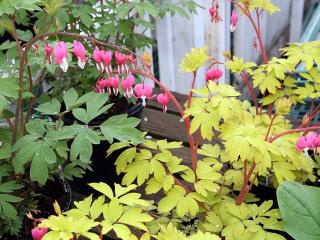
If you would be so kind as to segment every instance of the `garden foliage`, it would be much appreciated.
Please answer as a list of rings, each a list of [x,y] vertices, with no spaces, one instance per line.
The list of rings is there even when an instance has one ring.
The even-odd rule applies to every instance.
[[[34,219],[31,213],[27,215],[39,226],[48,230],[42,240],[59,239],[68,240],[83,237],[94,240],[112,234],[123,240],[173,239],[190,240],[282,240],[284,230],[293,236],[314,239],[308,234],[317,231],[318,211],[314,210],[318,194],[316,189],[284,182],[288,180],[308,183],[317,181],[319,177],[319,161],[308,156],[308,150],[315,150],[320,146],[316,136],[305,149],[296,148],[297,139],[310,131],[320,130],[318,125],[311,126],[312,119],[320,112],[319,106],[313,106],[298,127],[288,119],[288,114],[296,104],[319,98],[320,80],[318,68],[320,61],[320,42],[294,43],[280,50],[280,57],[268,60],[263,44],[259,42],[263,63],[257,64],[225,53],[226,63],[221,63],[208,55],[207,48],[195,48],[182,59],[180,69],[193,75],[195,81],[199,69],[207,64],[206,85],[200,89],[191,89],[184,110],[169,91],[151,74],[149,54],[140,57],[121,44],[133,49],[146,46],[150,40],[133,32],[133,26],[153,27],[143,16],[147,13],[156,18],[167,12],[185,14],[183,8],[167,3],[162,5],[156,1],[139,3],[124,1],[118,5],[107,1],[107,5],[96,5],[94,0],[82,6],[75,5],[68,1],[0,1],[0,26],[16,39],[0,44],[1,53],[0,107],[1,117],[8,125],[0,128],[0,235],[6,233],[19,234],[24,212],[36,207],[33,188],[44,184],[55,175],[72,180],[90,169],[92,146],[105,140],[113,143],[107,151],[107,156],[118,150],[123,150],[115,162],[117,174],[123,174],[122,185],[109,186],[102,182],[89,184],[100,196],[92,195],[74,204],[75,208],[63,213],[55,203],[56,214],[44,219]],[[133,91],[129,77],[129,73],[141,78],[148,78],[158,84],[164,93],[158,95],[158,100],[166,112],[169,99],[175,104],[185,124],[189,141],[192,163],[190,167],[181,157],[172,154],[173,150],[181,148],[183,143],[164,140],[146,140],[142,132],[136,129],[140,121],[124,114],[111,117],[98,126],[91,126],[91,121],[112,107],[107,95],[121,95],[141,99],[143,105],[154,97],[151,87],[146,84],[136,84]],[[61,96],[54,97],[46,95],[37,100],[36,87],[40,86],[47,71],[57,77],[59,71],[55,64],[46,60],[52,56],[44,48],[57,41],[57,36],[65,38],[55,56],[61,54],[62,62],[55,60],[65,72],[69,64],[73,68],[72,55],[67,52],[73,47],[67,40],[76,37],[83,41],[86,49],[92,48],[94,60],[99,70],[88,59],[88,67],[81,73],[97,81],[96,90],[82,95],[73,88],[66,89]],[[260,27],[255,24],[251,14],[257,13],[258,19],[263,11],[272,14],[280,10],[268,0],[232,1],[235,8],[252,22],[259,40],[261,40]],[[223,73],[220,64],[244,79],[253,101],[240,100],[241,94],[233,86],[218,82]],[[281,209],[273,208],[273,200],[263,199],[251,192],[253,185],[278,188],[279,205]],[[106,53],[105,45],[115,52],[115,62],[109,62],[104,72],[99,57]],[[301,213],[310,223],[304,236],[300,231],[294,219]],[[37,20],[33,30],[18,30],[16,25],[28,25],[31,12]],[[220,21],[218,1],[214,0],[210,13],[214,22]],[[191,1],[185,1],[183,5],[193,12],[196,5]],[[65,124],[64,120],[71,112],[76,120],[70,124]],[[237,13],[233,13],[232,29],[236,29]],[[107,28],[95,27],[102,21],[108,21]],[[16,112],[10,111],[10,104],[17,102]],[[99,42],[96,38],[114,40],[110,43]],[[315,200],[311,203],[302,199],[304,195]],[[297,76],[302,77],[306,81],[297,84]],[[123,77],[122,86],[118,86],[119,74]],[[257,90],[262,98],[258,99],[253,88]],[[155,198],[161,196],[159,201],[143,200]],[[88,35],[79,35],[80,30]],[[128,89],[123,89],[128,84]]]

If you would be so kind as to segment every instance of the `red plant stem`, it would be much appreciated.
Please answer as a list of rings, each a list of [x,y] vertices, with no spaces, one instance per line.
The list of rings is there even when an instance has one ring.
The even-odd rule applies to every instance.
[[[256,173],[255,174],[252,180],[251,181],[250,185],[246,188],[245,193],[243,196],[243,199],[242,197],[241,202],[245,202],[243,201],[245,200],[247,195],[250,191],[254,183],[258,176],[258,172]]]
[[[268,137],[270,133],[271,128],[274,121],[277,116],[275,113],[274,116],[272,118],[268,127],[268,129],[264,140],[267,141]]]
[[[277,139],[283,136],[294,133],[307,131],[318,130],[320,129],[320,126],[312,126],[310,127],[302,128],[292,129],[281,133],[276,135],[277,136],[272,137],[269,141],[271,143],[275,141]]]
[[[261,35],[260,20],[260,14],[257,14],[258,22],[258,26],[257,26],[252,17],[248,9],[248,7],[246,4],[244,7],[240,4],[237,2],[233,0],[230,0],[233,4],[240,8],[247,17],[251,23],[253,27],[257,37],[260,47],[263,62],[265,65],[268,61],[267,53],[266,52],[262,39]]]
[[[244,169],[243,173],[244,175],[244,179],[245,179],[247,172],[247,160],[244,160]]]
[[[251,96],[253,99],[256,111],[257,116],[259,113],[259,107],[256,95],[255,96],[253,88],[252,86],[248,78],[248,77],[245,72],[241,72],[240,75],[242,77],[245,82],[247,86]]]
[[[236,204],[238,205],[241,205],[245,199],[245,198],[249,191],[247,191],[247,187],[254,170],[256,166],[256,164],[254,161],[247,175],[245,172],[245,174],[244,181],[240,190],[240,192],[236,200]]]
[[[187,102],[187,108],[190,108],[193,94],[193,91],[192,91],[194,88],[195,82],[197,75],[197,71],[194,71],[193,74],[193,78],[191,86],[191,89],[189,90],[189,94]]]
[[[174,179],[175,183],[183,188],[185,188],[183,189],[187,192],[185,193],[189,193],[192,191],[190,189],[177,178],[172,175]]]
[[[245,13],[252,25],[256,33],[257,37],[260,47],[263,62],[265,65],[268,61],[267,53],[266,52],[262,39],[261,35],[261,31],[260,26],[258,28],[252,17],[249,11],[247,9],[246,13]],[[259,20],[260,16],[258,16],[258,22],[261,21]]]

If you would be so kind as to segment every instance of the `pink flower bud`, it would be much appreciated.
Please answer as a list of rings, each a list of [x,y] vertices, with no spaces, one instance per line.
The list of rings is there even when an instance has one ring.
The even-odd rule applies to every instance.
[[[206,75],[206,81],[213,80],[217,80],[222,77],[223,73],[223,71],[217,68],[210,70],[207,71],[205,75]]]
[[[160,93],[162,94],[158,94],[157,99],[158,103],[162,105],[163,107],[163,112],[167,112],[167,106],[170,100],[170,96],[169,96],[165,93]]]
[[[82,69],[84,69],[85,64],[87,60],[85,56],[85,52],[86,52],[84,47],[81,42],[79,42],[75,40],[73,42],[73,52],[77,58],[78,60],[78,66]]]
[[[45,54],[49,60],[50,65],[52,62],[52,53],[53,49],[50,45],[46,43],[44,47]]]
[[[104,68],[102,62],[102,53],[97,46],[96,48],[95,46],[95,50],[93,52],[93,56],[94,60],[96,63],[97,69],[102,72],[104,71]]]
[[[34,240],[42,240],[43,236],[47,233],[48,229],[46,228],[44,228],[36,227],[32,229],[31,232],[33,239]]]
[[[134,91],[137,98],[141,98],[142,100],[142,106],[146,106],[146,99],[148,99],[152,98],[152,94],[153,90],[151,86],[144,84],[136,84],[134,88]]]
[[[238,20],[238,15],[236,11],[237,10],[233,10],[231,15],[230,22],[231,23],[230,26],[230,31],[233,32],[235,31]]]
[[[54,55],[55,61],[56,61],[59,66],[60,64],[61,69],[65,72],[67,71],[68,67],[68,49],[65,43],[66,42],[60,41],[54,48]]]

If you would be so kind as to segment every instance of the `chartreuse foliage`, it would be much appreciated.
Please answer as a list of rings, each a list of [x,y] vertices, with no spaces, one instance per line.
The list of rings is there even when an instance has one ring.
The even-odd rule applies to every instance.
[[[266,201],[259,205],[249,201],[256,201],[252,197],[238,207],[229,193],[233,188],[233,182],[227,179],[227,174],[223,173],[223,163],[221,159],[224,152],[218,145],[204,144],[198,152],[202,157],[199,161],[195,172],[189,167],[182,163],[182,159],[172,154],[170,150],[182,147],[182,142],[169,142],[165,140],[153,141],[148,140],[140,146],[123,143],[114,143],[107,155],[118,149],[127,148],[116,160],[117,172],[124,173],[123,183],[126,187],[115,184],[115,194],[105,183],[92,183],[92,187],[105,195],[109,200],[105,203],[105,196],[93,201],[91,196],[79,203],[75,203],[76,208],[58,216],[52,216],[42,222],[41,226],[49,227],[52,231],[48,233],[44,239],[52,239],[59,236],[63,239],[69,239],[63,234],[70,234],[67,236],[86,236],[92,239],[96,239],[91,233],[92,229],[102,229],[102,234],[107,234],[113,230],[120,239],[141,239],[157,238],[161,240],[180,239],[185,240],[202,239],[215,240],[223,237],[228,240],[249,240],[253,239],[272,240],[285,240],[282,236],[270,231],[282,231],[282,225],[279,209],[271,209],[273,201]],[[127,192],[136,188],[135,182],[141,186],[146,183],[145,193],[149,196],[163,191],[164,195],[161,200],[153,205],[149,202],[140,199],[140,194]],[[189,186],[193,186],[192,191],[179,185],[177,176]],[[134,236],[130,235],[132,227],[137,228],[145,232]],[[129,222],[122,220],[126,212],[134,213]],[[188,221],[194,221],[195,226],[188,226]],[[81,228],[80,224],[86,221],[86,228]],[[81,219],[81,221],[71,221],[72,218]],[[147,213],[157,218],[151,218]],[[103,215],[103,221],[98,217]],[[132,226],[129,229],[126,225]],[[64,224],[60,225],[61,220]]]
[[[67,240],[76,237],[85,237],[92,240],[96,240],[100,239],[99,235],[94,231],[95,227],[100,226],[96,229],[100,229],[103,235],[113,232],[119,239],[128,240],[149,240],[152,236],[160,240],[168,240],[175,237],[182,240],[219,240],[220,238],[215,235],[208,232],[204,233],[200,230],[196,233],[189,237],[181,232],[171,223],[166,227],[163,225],[160,226],[160,230],[157,236],[153,235],[148,229],[147,224],[151,224],[154,218],[146,212],[153,208],[152,202],[140,199],[141,194],[130,192],[138,187],[135,185],[129,185],[125,187],[115,184],[114,192],[106,183],[91,183],[90,186],[102,194],[102,195],[93,201],[92,195],[79,202],[75,202],[75,208],[64,213],[60,213],[56,216],[51,216],[47,219],[43,220],[39,225],[41,227],[46,227],[52,230],[44,236],[43,240],[53,240],[60,239]],[[132,229],[142,231],[139,238],[132,231]]]
[[[251,11],[255,9],[260,9],[266,11],[271,15],[279,11],[280,10],[277,6],[273,4],[271,0],[249,0],[251,1],[245,0],[241,0],[239,1],[244,7],[247,3],[248,5],[249,11]]]
[[[130,192],[136,188],[136,185],[130,185],[127,187],[122,187],[116,183],[114,191],[104,182],[90,184],[91,187],[103,195],[94,200],[91,195],[82,201],[76,202],[75,203],[76,208],[56,216],[52,216],[42,222],[40,226],[52,229],[52,231],[45,235],[44,240],[69,239],[82,236],[92,240],[100,239],[98,234],[92,231],[93,228],[100,225],[102,234],[106,234],[110,232],[114,232],[118,238],[126,240],[137,239],[132,233],[129,227],[132,227],[146,232],[141,239],[148,239],[148,230],[145,224],[153,220],[153,217],[152,217],[144,211],[152,208],[152,204],[151,202],[140,199],[141,194]]]
[[[283,182],[277,190],[277,196],[281,214],[283,218],[284,224],[284,228],[294,239],[315,240],[320,238],[320,213],[319,209],[320,193],[320,189],[315,187],[308,186],[295,182]]]
[[[275,187],[287,180],[308,181],[317,181],[318,161],[306,156],[295,149],[295,143],[300,133],[285,134],[281,137],[273,138],[293,128],[286,116],[293,105],[309,96],[317,96],[305,94],[308,84],[316,89],[318,74],[317,67],[305,65],[308,73],[303,74],[309,83],[299,87],[293,75],[299,64],[306,64],[307,55],[312,57],[313,64],[317,64],[317,50],[313,48],[319,43],[312,42],[308,44],[296,45],[292,45],[282,51],[287,59],[273,58],[268,63],[259,66],[235,57],[226,64],[231,71],[238,74],[249,74],[253,79],[254,84],[267,96],[262,99],[263,104],[275,103],[275,114],[269,115],[266,111],[256,112],[250,102],[239,100],[240,93],[227,84],[210,81],[201,89],[192,89],[197,96],[192,98],[190,107],[185,110],[183,118],[190,118],[190,134],[197,135],[208,142],[197,147],[197,162],[193,169],[171,151],[183,147],[183,142],[154,141],[148,140],[138,145],[134,141],[114,143],[107,152],[109,156],[114,150],[124,149],[115,162],[117,174],[123,174],[122,184],[130,189],[133,184],[143,187],[146,195],[163,194],[160,200],[153,205],[142,209],[150,213],[154,219],[144,223],[142,230],[150,235],[137,234],[142,239],[156,238],[161,240],[178,239],[191,239],[262,240],[285,240],[278,232],[284,229],[279,209],[272,209],[273,201],[261,201],[253,194],[245,194],[244,201],[239,204],[235,199],[239,192],[250,188],[253,184],[258,186],[265,182],[271,187]],[[205,49],[197,49],[188,54],[181,67],[184,71],[193,72],[205,63]],[[108,229],[104,234],[113,229],[121,239],[137,239],[137,236],[120,235],[114,228],[115,223],[123,213],[122,208],[117,205],[110,213],[108,225],[102,222],[98,223],[98,228]],[[295,207],[283,207],[285,216],[305,215],[313,225],[318,222],[309,219],[306,203]],[[110,203],[131,206],[127,198],[125,202],[113,203],[113,192],[107,187],[99,190],[111,199]],[[280,205],[285,203],[291,205],[299,202],[298,198],[287,197]],[[295,226],[289,223],[285,229],[294,234],[300,230],[291,230]],[[63,215],[63,219],[71,213],[80,211],[76,209]],[[300,212],[291,213],[296,207]],[[315,196],[307,193],[299,196]],[[96,190],[101,184],[94,184]],[[90,212],[89,204],[85,212]],[[209,143],[215,138],[215,144]],[[131,227],[140,227],[135,223]],[[247,184],[243,185],[248,175]],[[127,229],[121,232],[130,233]],[[47,225],[54,231],[54,227]],[[146,218],[141,217],[141,222]],[[311,226],[308,230],[313,231]]]
[[[271,103],[275,103],[280,99],[284,97],[290,98],[292,104],[303,103],[306,98],[315,99],[320,98],[320,76],[317,68],[320,62],[320,41],[313,41],[315,42],[301,43],[294,43],[285,48],[281,49],[281,54],[286,58],[272,58],[267,64],[263,64],[257,67],[254,63],[250,62],[246,63],[241,59],[234,57],[225,64],[232,72],[237,73],[246,72],[253,77],[253,87],[258,87],[262,94],[269,93],[261,101],[265,106]],[[294,78],[296,74],[300,75],[301,78],[305,80],[302,84],[298,84]],[[305,71],[297,74],[297,69],[305,69]]]

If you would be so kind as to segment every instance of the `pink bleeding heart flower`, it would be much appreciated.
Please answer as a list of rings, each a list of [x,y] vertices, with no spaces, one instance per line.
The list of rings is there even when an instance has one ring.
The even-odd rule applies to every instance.
[[[96,86],[96,92],[99,93],[104,93],[105,91],[105,87],[110,95],[111,92],[111,88],[110,90],[111,84],[111,80],[109,79],[99,79],[101,80],[97,81]]]
[[[219,13],[219,5],[218,0],[215,0],[215,6],[212,6],[209,10],[209,12],[211,16],[211,21],[213,22],[217,22],[222,21],[222,19]]]
[[[304,137],[306,137],[307,147],[310,148],[314,148],[317,142],[317,139],[318,135],[316,133],[312,132],[308,134]]]
[[[299,151],[307,151],[307,150],[316,148],[320,146],[319,137],[320,136],[313,132],[312,132],[304,136],[299,137],[296,143],[296,149]]]
[[[127,60],[130,64],[133,69],[135,68],[136,64],[136,60],[133,54],[129,54],[131,55],[127,55]]]
[[[123,69],[127,72],[128,70],[126,65],[127,57],[126,55],[116,51],[115,54],[116,61],[118,65],[118,72],[122,73],[122,69]]]
[[[237,10],[233,10],[230,18],[230,31],[233,32],[235,31],[238,20],[238,15],[236,11]]]
[[[320,135],[318,135],[314,145],[315,145],[316,148],[320,148]]]
[[[112,71],[111,68],[111,64],[110,66],[112,59],[112,53],[108,51],[101,51],[101,58],[105,66],[106,72],[107,70],[110,75]]]
[[[211,17],[213,18],[214,17],[216,12],[216,8],[215,7],[211,7],[210,9],[209,7],[209,12]]]
[[[110,78],[111,82],[111,85],[113,89],[113,93],[117,96],[118,94],[119,80],[119,76],[118,74],[114,76],[115,77]]]
[[[77,58],[78,60],[78,66],[82,69],[84,69],[85,64],[87,61],[86,57],[85,56],[86,51],[82,43],[75,40],[73,42],[73,52]]]
[[[162,105],[163,107],[163,112],[167,112],[167,106],[170,100],[170,96],[165,93],[160,93],[162,94],[158,94],[157,99],[158,103]]]
[[[107,78],[109,79],[105,79],[103,82],[104,87],[107,89],[108,94],[111,94],[111,89],[112,83],[111,78]]]
[[[52,62],[52,53],[53,49],[51,45],[50,47],[50,45],[46,43],[44,47],[45,54],[47,57],[49,61],[49,64],[53,63]]]
[[[48,231],[48,230],[49,229],[45,228],[36,227],[32,229],[31,232],[33,239],[34,240],[42,240],[42,239],[44,236]]]
[[[299,151],[304,151],[302,150],[307,149],[307,141],[305,136],[301,136],[297,139],[296,144],[296,149]]]
[[[123,79],[122,82],[122,88],[124,92],[125,97],[129,98],[130,97],[133,95],[133,88],[132,88],[135,82],[133,75],[130,72],[126,79]]]
[[[217,68],[210,70],[207,71],[205,75],[206,75],[206,81],[214,80],[218,80],[221,76],[222,78],[223,72],[223,71]]]
[[[150,85],[142,84],[136,84],[134,88],[134,90],[136,97],[142,99],[142,106],[146,107],[146,99],[148,99],[152,98],[152,94],[153,90],[151,86]]]
[[[97,46],[96,48],[95,46],[95,50],[93,52],[93,56],[94,60],[96,63],[97,69],[102,72],[104,71],[104,68],[102,62],[102,53]]]
[[[95,91],[98,93],[103,93],[104,91],[103,79],[101,79],[96,82],[96,86]]]
[[[61,69],[65,72],[67,71],[68,67],[68,60],[67,62],[68,56],[68,49],[65,43],[66,42],[60,41],[54,48],[54,55],[55,61],[56,61],[59,66],[60,64]]]

